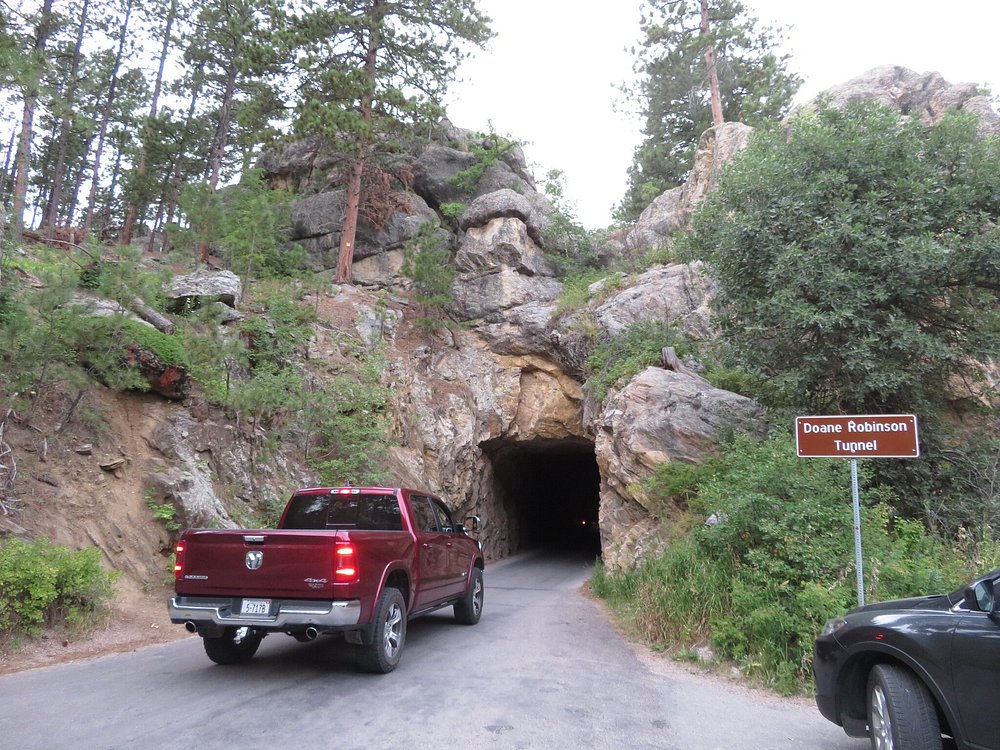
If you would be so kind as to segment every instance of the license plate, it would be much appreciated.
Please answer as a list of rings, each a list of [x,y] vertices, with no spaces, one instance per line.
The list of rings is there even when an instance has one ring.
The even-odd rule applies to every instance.
[[[271,599],[244,599],[242,602],[240,613],[244,615],[268,615],[270,610]]]

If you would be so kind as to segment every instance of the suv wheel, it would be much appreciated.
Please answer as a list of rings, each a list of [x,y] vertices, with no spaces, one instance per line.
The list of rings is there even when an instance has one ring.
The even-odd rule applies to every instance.
[[[873,668],[868,681],[868,719],[872,750],[941,750],[942,743],[935,705],[926,688],[914,673],[902,666],[891,664],[879,664]]]

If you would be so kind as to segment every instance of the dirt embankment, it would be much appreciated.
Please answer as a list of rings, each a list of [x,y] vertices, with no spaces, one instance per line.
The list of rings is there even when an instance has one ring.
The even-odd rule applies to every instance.
[[[143,468],[153,452],[145,437],[167,410],[184,408],[154,396],[115,393],[100,387],[91,387],[73,411],[72,418],[61,427],[72,401],[59,397],[35,400],[30,414],[10,414],[4,428],[4,441],[11,449],[8,462],[16,477],[4,500],[11,512],[3,518],[5,531],[25,534],[29,538],[45,538],[74,550],[93,545],[102,551],[107,567],[121,572],[111,610],[99,625],[83,636],[56,629],[36,639],[0,642],[0,674],[134,648],[185,636],[182,627],[171,625],[166,615],[166,599],[170,591],[170,559],[173,537],[147,506],[142,482]]]

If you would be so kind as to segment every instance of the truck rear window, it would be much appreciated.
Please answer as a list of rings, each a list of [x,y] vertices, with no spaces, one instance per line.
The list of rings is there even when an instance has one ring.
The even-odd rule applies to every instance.
[[[292,497],[282,528],[307,530],[344,529],[397,531],[403,529],[398,500],[391,494],[354,494],[348,495],[305,495]]]

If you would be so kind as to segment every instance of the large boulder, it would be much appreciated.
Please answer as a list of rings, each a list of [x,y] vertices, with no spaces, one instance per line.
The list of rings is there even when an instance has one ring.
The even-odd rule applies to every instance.
[[[236,308],[242,299],[242,283],[238,275],[230,271],[219,271],[207,269],[189,274],[175,277],[166,291],[168,309],[172,312],[182,312],[189,309],[195,309],[218,301],[231,308]]]
[[[655,266],[639,275],[629,286],[615,293],[594,309],[594,315],[604,331],[613,336],[620,334],[630,325],[643,320],[673,323],[677,328],[693,338],[707,338],[710,334],[710,299],[714,286],[701,261],[690,264],[673,264],[665,266]]]
[[[501,190],[484,197],[469,207],[461,222],[465,230],[454,263],[459,273],[453,286],[454,298],[448,310],[459,321],[471,321],[493,316],[492,321],[497,322],[496,314],[528,304],[554,300],[561,292],[562,284],[553,277],[554,270],[537,244],[531,237],[526,219],[530,220],[531,208],[519,195],[508,190]]]
[[[730,431],[756,431],[762,428],[764,413],[756,403],[745,397],[715,388],[698,376],[650,366],[607,399],[596,422],[595,451],[602,479],[600,514],[604,562],[610,569],[629,569],[647,553],[655,552],[660,542],[660,522],[680,509],[657,505],[643,488],[642,481],[650,476],[658,465],[665,462],[697,462],[716,452],[722,435]]]
[[[840,109],[855,101],[877,101],[906,115],[920,118],[927,126],[938,122],[948,110],[954,108],[971,112],[979,118],[979,132],[981,136],[1000,135],[1000,116],[991,105],[988,97],[982,94],[978,85],[973,83],[950,84],[937,72],[918,73],[901,66],[883,66],[871,70],[844,83],[828,89],[817,96],[812,105],[819,103]]]
[[[302,245],[309,255],[315,269],[335,268],[340,245],[345,212],[344,190],[334,190],[305,197],[294,202],[291,213],[292,217],[289,239]],[[396,209],[389,212],[384,222],[377,226],[360,216],[355,239],[354,256],[355,263],[384,254],[395,252],[400,258],[402,249],[428,222],[437,228],[441,223],[436,213],[416,194],[397,192],[390,196]],[[374,282],[386,282],[391,280],[401,263],[378,261],[367,265],[363,272],[364,279]]]
[[[724,123],[705,131],[699,140],[693,167],[684,185],[667,191],[652,202],[642,213],[634,225],[630,228],[621,242],[623,253],[635,253],[667,246],[673,234],[689,227],[691,216],[699,203],[716,185],[723,168],[746,147],[753,129],[741,123]]]

